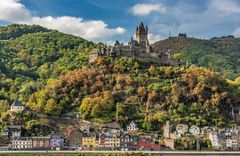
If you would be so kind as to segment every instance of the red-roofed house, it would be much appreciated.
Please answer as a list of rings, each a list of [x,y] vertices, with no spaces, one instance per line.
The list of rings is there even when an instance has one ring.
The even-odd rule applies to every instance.
[[[138,142],[137,147],[139,150],[155,151],[160,151],[161,149],[161,145],[160,144],[156,144],[143,140],[142,140]]]

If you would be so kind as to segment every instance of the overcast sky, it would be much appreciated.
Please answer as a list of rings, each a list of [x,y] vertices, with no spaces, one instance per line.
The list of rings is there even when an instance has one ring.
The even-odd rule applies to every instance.
[[[170,29],[173,36],[181,32],[199,38],[210,38],[216,36],[231,35],[240,36],[240,0],[0,0],[0,25],[7,25],[13,23],[38,24],[51,29],[56,29],[62,32],[73,34],[93,41],[111,43],[117,39],[123,42],[127,42],[131,35],[134,36],[136,25],[142,21],[149,26],[150,33],[149,36],[151,42],[168,37],[169,31]]]

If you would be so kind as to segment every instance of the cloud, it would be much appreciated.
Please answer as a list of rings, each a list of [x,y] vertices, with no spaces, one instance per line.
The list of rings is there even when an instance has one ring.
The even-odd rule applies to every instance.
[[[239,37],[240,37],[240,27],[236,29],[233,33],[234,36]]]
[[[19,0],[1,0],[0,5],[0,20],[7,21],[17,21],[26,20],[30,18],[31,18],[31,13],[26,9],[24,5],[19,2]]]
[[[16,23],[29,24],[37,24],[46,27],[50,29],[55,29],[65,33],[67,33],[82,37],[86,39],[98,41],[101,39],[108,39],[115,35],[119,35],[125,33],[125,29],[121,27],[113,28],[109,28],[107,24],[104,22],[100,20],[85,20],[82,18],[68,16],[54,17],[50,16],[44,17],[33,16],[29,10],[18,0],[1,0],[0,11],[1,12],[0,17],[0,21],[12,22]]]
[[[155,35],[151,33],[148,34],[149,43],[152,44],[160,40],[161,39],[160,35]]]
[[[55,29],[65,33],[67,33],[82,37],[88,39],[93,40],[98,39],[96,40],[102,39],[107,37],[105,36],[111,36],[125,33],[125,29],[118,27],[113,29],[109,28],[107,24],[100,20],[93,20],[85,21],[81,18],[79,18],[67,16],[55,17],[49,16],[47,17],[33,17],[32,20],[28,21],[23,21],[23,23],[30,24],[38,24],[48,28]]]
[[[163,13],[166,11],[166,7],[164,5],[160,4],[151,4],[143,3],[139,3],[135,5],[131,8],[130,7],[130,11],[133,15],[140,16],[145,16],[151,14],[152,12]]]
[[[216,9],[221,12],[224,13],[229,14],[236,13],[240,13],[240,4],[235,1],[231,0],[212,0],[211,4],[210,4],[212,8]]]
[[[166,7],[168,11],[164,14],[156,14],[147,17],[150,22],[149,28],[153,34],[159,34],[163,37],[168,37],[168,30],[166,30],[171,28],[172,34],[176,35],[181,32],[186,33],[190,36],[201,38],[208,38],[216,36],[228,35],[233,33],[233,30],[235,30],[235,35],[237,31],[235,27],[239,27],[240,17],[239,19],[240,13],[240,5],[239,1],[229,0],[206,0],[196,4],[189,1],[177,1]]]

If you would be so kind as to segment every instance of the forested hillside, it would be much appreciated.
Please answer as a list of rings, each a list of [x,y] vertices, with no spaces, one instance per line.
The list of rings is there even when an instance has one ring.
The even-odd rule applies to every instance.
[[[64,34],[56,31],[48,30],[39,26],[11,25],[12,26],[0,28],[0,34],[9,34],[9,40],[0,40],[0,105],[8,105],[18,97],[22,102],[27,102],[30,95],[44,86],[53,79],[62,75],[69,71],[80,68],[88,63],[88,53],[94,45],[93,43],[75,36]]]
[[[127,58],[120,58],[111,63],[108,58],[100,58],[96,64],[88,66],[82,69],[70,72],[49,84],[43,89],[33,94],[28,101],[28,105],[34,110],[40,113],[57,116],[79,108],[82,118],[85,119],[100,122],[107,122],[118,121],[123,127],[131,120],[137,121],[142,128],[148,130],[157,130],[161,124],[168,120],[175,122],[190,123],[203,126],[208,125],[225,126],[234,120],[231,114],[232,108],[237,108],[239,100],[237,96],[240,93],[236,86],[230,84],[221,76],[204,68],[194,66],[188,67],[157,67],[150,65],[143,64]]]
[[[183,37],[170,38],[166,40],[155,43],[152,48],[165,49],[172,49],[175,53],[175,57],[192,63],[206,68],[195,66],[170,67],[156,66],[127,58],[118,58],[112,63],[109,58],[99,58],[95,64],[88,64],[88,57],[89,51],[98,46],[92,42],[74,36],[61,33],[57,31],[48,30],[39,26],[11,25],[10,27],[0,27],[0,107],[1,119],[6,123],[16,122],[27,126],[36,124],[37,118],[35,113],[49,116],[60,116],[66,113],[73,112],[80,112],[83,119],[100,122],[109,122],[116,121],[124,126],[131,120],[136,120],[141,127],[146,130],[158,130],[160,125],[167,120],[177,123],[179,122],[196,124],[197,125],[216,125],[222,127],[231,123],[236,122],[237,117],[232,115],[234,110],[236,115],[239,107],[240,81],[239,72],[240,68],[239,39],[229,38],[216,38],[209,40],[201,40]],[[21,114],[17,114],[16,118],[9,120],[9,115],[7,111],[10,105],[17,97],[32,110]],[[220,74],[210,71],[209,69],[220,72]],[[226,77],[233,80],[226,80]]]
[[[226,36],[228,37],[213,38],[209,40],[203,40],[194,38],[182,37],[171,37],[165,40],[159,41],[152,45],[154,49],[162,50],[171,49],[175,53],[175,57],[190,62],[199,66],[202,66],[214,71],[218,72],[223,75],[227,78],[233,80],[240,76],[240,38],[235,38],[232,36]]]

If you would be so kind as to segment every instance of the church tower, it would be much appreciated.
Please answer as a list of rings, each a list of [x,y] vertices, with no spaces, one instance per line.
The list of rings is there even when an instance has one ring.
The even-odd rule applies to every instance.
[[[148,27],[147,26],[145,27],[142,21],[138,27],[137,25],[136,32],[136,38],[137,42],[141,45],[146,46],[146,44],[148,41]]]

